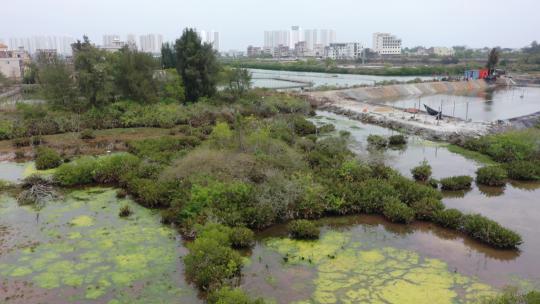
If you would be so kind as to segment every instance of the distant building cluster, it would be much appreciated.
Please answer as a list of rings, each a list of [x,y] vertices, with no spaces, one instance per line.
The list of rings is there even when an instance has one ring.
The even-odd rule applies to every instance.
[[[0,73],[5,76],[9,78],[19,80],[23,77],[24,73],[25,66],[29,64],[31,60],[29,53],[22,47],[15,49],[16,50],[9,49],[7,45],[0,43]]]
[[[59,54],[69,56],[72,54],[71,44],[75,42],[74,38],[67,36],[33,36],[31,37],[18,38],[14,37],[10,38],[7,44],[8,50],[17,50],[22,48],[31,54],[35,54],[41,50],[55,50]]]
[[[102,45],[98,46],[102,49],[113,52],[117,51],[126,46],[127,46],[131,49],[153,54],[159,56],[163,42],[163,36],[160,34],[150,34],[142,35],[138,37],[134,34],[130,34],[126,35],[126,39],[124,40],[121,39],[120,35],[114,34],[107,34],[103,36],[102,41]]]
[[[208,31],[204,30],[197,30],[197,34],[198,34],[200,38],[202,43],[207,43],[212,45],[214,49],[214,50],[219,51],[220,47],[220,43],[219,32],[212,30]]]
[[[248,46],[247,56],[252,57],[264,56],[277,58],[292,57],[324,57],[326,49],[331,44],[336,42],[336,31],[329,29],[303,29],[299,26],[293,26],[288,30],[276,30],[264,32],[264,45],[261,47]]]

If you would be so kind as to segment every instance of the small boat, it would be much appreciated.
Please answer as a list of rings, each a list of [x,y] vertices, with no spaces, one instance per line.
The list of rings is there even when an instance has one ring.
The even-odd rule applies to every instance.
[[[425,104],[424,105],[424,106],[428,114],[432,116],[436,116],[438,120],[442,118],[442,112],[440,111],[438,111],[430,107]]]

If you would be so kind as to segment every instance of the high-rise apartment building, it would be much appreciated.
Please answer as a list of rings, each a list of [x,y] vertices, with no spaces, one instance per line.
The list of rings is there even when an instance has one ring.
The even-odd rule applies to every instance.
[[[114,43],[118,41],[121,41],[120,36],[115,34],[107,34],[102,36],[102,46],[104,47],[108,47],[113,46]]]
[[[208,31],[204,30],[197,30],[197,33],[202,43],[208,43],[212,45],[214,49],[214,50],[219,51],[220,45],[219,40],[220,40],[219,36],[219,32],[212,30]]]
[[[327,29],[323,30],[312,29],[304,30],[298,26],[292,26],[290,30],[284,30],[264,31],[264,47],[269,49],[281,46],[287,46],[292,49],[300,42],[306,42],[306,50],[314,50],[317,45],[322,45],[325,47],[336,41],[336,31]]]
[[[388,33],[380,33],[378,32],[373,34],[373,43],[372,50],[377,53],[383,55],[397,55],[401,54],[402,50],[402,43],[401,39],[400,39],[395,36]]]
[[[75,42],[74,38],[66,36],[34,36],[30,37],[20,38],[14,37],[10,38],[9,41],[8,46],[10,50],[16,50],[22,48],[26,51],[31,54],[35,54],[39,50],[47,49],[52,50],[56,50],[57,53],[63,55],[71,55],[72,53],[71,45]]]
[[[142,35],[139,37],[140,43],[139,47],[142,52],[145,52],[154,54],[158,54],[161,52],[161,48],[163,43],[163,36],[160,34],[148,34],[146,35]]]

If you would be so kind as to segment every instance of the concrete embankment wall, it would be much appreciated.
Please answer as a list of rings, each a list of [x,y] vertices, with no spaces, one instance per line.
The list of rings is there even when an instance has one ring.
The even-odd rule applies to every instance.
[[[374,87],[369,87],[350,89],[339,91],[344,95],[349,98],[361,101],[380,99],[390,99],[413,95],[438,94],[453,94],[486,89],[489,85],[483,80],[476,80],[472,81],[450,82],[432,82],[409,84],[403,84]]]

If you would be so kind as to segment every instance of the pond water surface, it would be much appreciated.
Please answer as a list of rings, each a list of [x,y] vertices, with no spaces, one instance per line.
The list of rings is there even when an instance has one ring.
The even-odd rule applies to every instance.
[[[410,97],[387,101],[380,101],[380,103],[394,106],[400,108],[418,108],[419,102],[422,111],[424,108],[423,103],[437,110],[442,107],[443,115],[455,117],[462,119],[470,119],[473,121],[493,121],[519,117],[535,113],[540,111],[540,88],[532,87],[514,87],[514,88],[483,91],[475,92],[465,95],[453,95],[447,94],[427,95],[420,97]]]
[[[383,217],[366,215],[324,219],[319,222],[322,227],[321,240],[308,242],[290,240],[286,236],[285,225],[277,226],[265,232],[251,253],[251,262],[244,271],[243,287],[254,295],[272,298],[281,303],[453,303],[478,302],[480,298],[490,295],[506,285],[516,285],[528,288],[540,288],[540,240],[537,236],[537,230],[540,225],[540,184],[511,182],[503,189],[473,187],[472,191],[445,193],[443,201],[447,207],[460,209],[465,212],[481,213],[518,232],[523,236],[524,243],[519,250],[498,250],[483,244],[459,233],[445,229],[429,223],[417,222],[409,226],[389,223]],[[397,150],[371,151],[367,146],[368,134],[393,135],[395,131],[354,121],[328,112],[319,112],[314,121],[319,124],[330,123],[336,125],[336,131],[345,130],[351,132],[351,147],[361,159],[382,161],[410,177],[410,170],[424,160],[429,162],[436,178],[465,174],[474,176],[475,172],[482,164],[449,151],[446,145],[411,137],[407,146]]]
[[[184,281],[181,258],[186,252],[176,232],[160,223],[160,216],[128,199],[117,199],[115,190],[106,188],[93,188],[85,190],[78,190],[66,193],[63,199],[48,203],[40,210],[19,206],[14,199],[6,195],[0,196],[0,289],[0,303],[109,303],[199,303],[196,292]],[[119,208],[128,204],[133,211],[133,215],[125,219],[118,217]]]
[[[271,88],[296,87],[299,85],[297,81],[313,83],[313,86],[327,86],[346,87],[358,85],[373,85],[377,82],[388,81],[392,80],[404,82],[418,78],[424,80],[432,80],[434,77],[418,76],[378,76],[366,75],[344,74],[321,73],[307,72],[281,71],[254,69],[248,69],[252,74],[253,86],[256,87]]]

